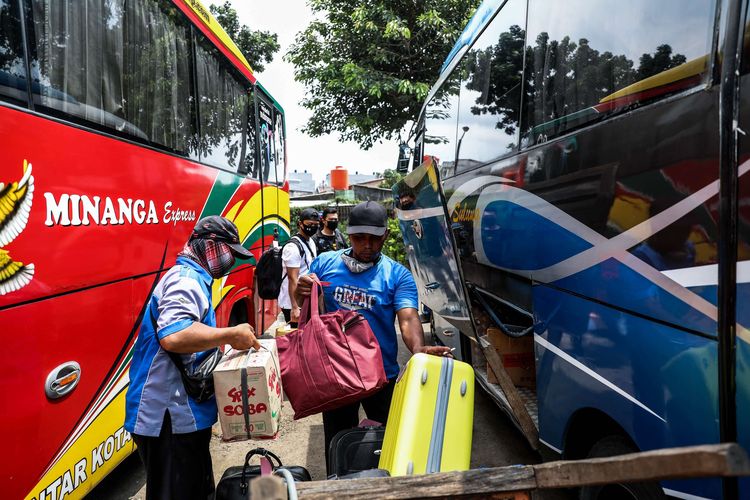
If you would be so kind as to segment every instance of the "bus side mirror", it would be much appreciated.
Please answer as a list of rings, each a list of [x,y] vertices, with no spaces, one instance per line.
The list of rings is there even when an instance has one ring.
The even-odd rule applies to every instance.
[[[396,168],[396,171],[401,174],[406,174],[409,169],[409,165],[411,149],[409,147],[406,143],[401,143],[399,146],[399,155]]]

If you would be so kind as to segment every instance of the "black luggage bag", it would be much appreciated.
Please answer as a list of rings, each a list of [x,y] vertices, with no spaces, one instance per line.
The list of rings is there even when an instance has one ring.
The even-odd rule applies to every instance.
[[[274,471],[280,469],[286,469],[291,473],[295,481],[311,481],[311,477],[308,471],[304,467],[298,466],[284,466],[278,456],[268,450],[261,448],[257,448],[248,452],[245,458],[245,462],[243,466],[234,466],[227,469],[223,474],[216,488],[215,496],[215,500],[247,500],[249,497],[249,482],[253,479],[261,475],[261,467],[258,465],[250,465],[250,460],[255,456],[267,457],[271,463]]]
[[[385,426],[360,427],[341,431],[334,436],[330,444],[328,471],[330,477],[334,475],[340,478],[347,475],[377,468],[385,432]]]

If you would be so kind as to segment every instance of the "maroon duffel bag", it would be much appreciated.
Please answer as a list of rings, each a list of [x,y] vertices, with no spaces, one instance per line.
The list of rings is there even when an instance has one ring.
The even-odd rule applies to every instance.
[[[379,344],[366,319],[357,312],[341,310],[320,315],[318,306],[320,285],[315,282],[310,297],[303,303],[298,330],[277,339],[277,343],[283,388],[295,412],[294,420],[324,411],[332,410],[360,400],[382,388],[387,382]]]

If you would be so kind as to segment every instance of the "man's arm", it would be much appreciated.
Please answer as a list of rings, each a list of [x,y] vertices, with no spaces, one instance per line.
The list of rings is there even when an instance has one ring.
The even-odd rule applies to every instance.
[[[450,356],[450,348],[441,346],[424,346],[424,334],[421,321],[420,321],[417,309],[413,308],[403,308],[397,311],[397,317],[403,340],[409,350],[414,354],[421,352],[434,355],[445,355]]]
[[[298,286],[300,267],[291,267],[287,268],[288,286],[288,291],[291,304],[291,321],[296,322],[299,320],[300,308],[296,299],[296,294]]]
[[[216,328],[208,326],[196,321],[188,327],[167,336],[159,340],[161,346],[165,351],[184,354],[194,353],[229,344],[234,348],[240,350],[245,350],[251,347],[260,348],[260,344],[255,337],[253,328],[249,324],[245,323],[233,327],[221,328]]]

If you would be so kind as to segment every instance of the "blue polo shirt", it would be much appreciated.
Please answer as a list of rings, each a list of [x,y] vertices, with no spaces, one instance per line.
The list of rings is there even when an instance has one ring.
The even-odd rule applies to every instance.
[[[397,357],[398,347],[395,323],[397,311],[407,308],[418,308],[418,295],[415,282],[409,270],[383,254],[376,265],[361,273],[352,273],[344,264],[341,254],[350,250],[346,249],[333,252],[326,252],[317,257],[310,266],[310,272],[316,274],[321,281],[331,282],[329,286],[324,287],[324,294],[326,310],[333,311],[340,309],[354,310],[362,314],[368,322],[380,345],[386,375],[389,379],[397,376],[399,372]]]
[[[213,397],[202,403],[197,403],[186,394],[179,372],[170,357],[161,347],[156,338],[162,339],[186,328],[198,321],[210,327],[216,327],[215,312],[212,307],[211,292],[212,277],[198,263],[183,257],[178,257],[176,265],[167,272],[157,285],[149,300],[135,345],[129,374],[130,382],[126,396],[125,430],[138,435],[158,437],[162,426],[165,412],[169,410],[173,434],[190,433],[210,427],[217,421],[217,406]],[[212,351],[206,351],[182,356],[183,362],[189,371],[194,363],[201,360]]]

